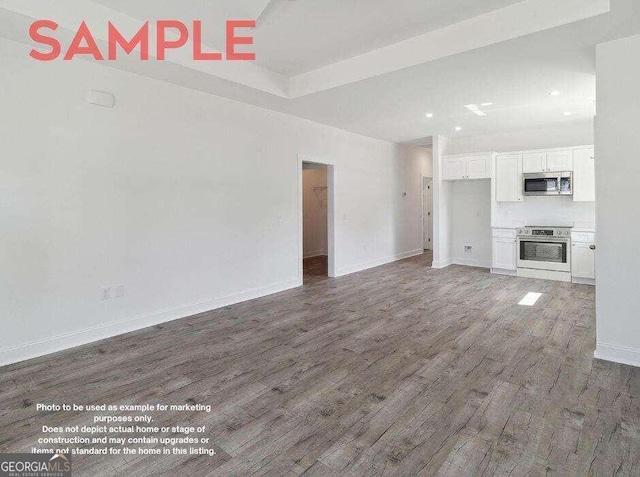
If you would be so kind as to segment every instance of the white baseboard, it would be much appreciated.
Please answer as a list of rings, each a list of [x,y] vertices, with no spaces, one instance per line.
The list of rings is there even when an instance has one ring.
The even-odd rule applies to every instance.
[[[595,286],[596,284],[596,280],[590,279],[586,279],[582,278],[572,277],[572,282],[575,284],[579,284]]]
[[[488,261],[479,260],[468,258],[452,258],[452,264],[472,267],[485,268],[490,269],[492,262]]]
[[[569,272],[565,272],[542,270],[530,269],[518,268],[517,273],[518,277],[539,279],[566,282],[571,282],[571,275]]]
[[[638,367],[640,367],[640,350],[631,348],[625,347],[602,343],[597,343],[595,352],[594,354],[595,358],[607,361]]]
[[[372,268],[394,262],[400,260],[423,254],[424,250],[422,248],[397,254],[392,256],[374,260],[367,262],[343,268],[337,271],[336,277],[338,277],[354,273]]]
[[[437,269],[442,269],[452,265],[452,259],[450,258],[445,260],[436,262],[437,261],[433,261],[432,268]]]
[[[510,276],[517,276],[517,271],[513,270],[509,270],[496,268],[491,268],[491,273],[494,274]]]
[[[269,286],[253,289],[240,293],[163,310],[116,322],[96,326],[64,334],[41,340],[6,348],[0,350],[0,366],[11,364],[53,353],[156,325],[202,313],[238,303],[254,299],[302,286],[302,282],[297,279]]]
[[[318,251],[305,252],[303,256],[303,258],[312,258],[320,256],[328,256],[328,251],[324,250],[316,250]]]

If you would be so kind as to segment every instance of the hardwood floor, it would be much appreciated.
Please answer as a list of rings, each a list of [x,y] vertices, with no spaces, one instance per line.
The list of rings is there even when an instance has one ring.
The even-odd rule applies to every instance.
[[[90,424],[89,415],[37,414],[34,402],[133,403],[200,403],[214,406],[211,414],[192,413],[191,425],[205,425],[218,453],[215,457],[75,457],[75,475],[394,475],[640,475],[640,369],[594,360],[595,334],[595,292],[590,286],[491,275],[485,270],[455,266],[440,270],[430,270],[430,255],[423,255],[338,279],[317,280],[300,288],[0,369],[0,452],[25,452],[36,443],[42,425]],[[527,292],[543,293],[534,307],[517,305]],[[156,421],[175,424],[175,416],[159,414]]]
[[[303,259],[303,277],[305,285],[309,285],[328,279],[328,260],[326,256],[320,256]]]

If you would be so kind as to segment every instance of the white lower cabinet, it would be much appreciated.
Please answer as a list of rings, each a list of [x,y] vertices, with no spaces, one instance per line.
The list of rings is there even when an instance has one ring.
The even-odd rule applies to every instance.
[[[515,272],[517,268],[517,255],[516,230],[512,229],[493,229],[492,248],[492,269],[497,272],[504,271],[510,271]]]
[[[588,233],[574,232],[572,235],[572,262],[571,266],[572,272],[572,277],[574,282],[586,283],[591,284],[595,283],[596,274],[595,265],[595,256],[596,250],[595,237],[595,233]]]

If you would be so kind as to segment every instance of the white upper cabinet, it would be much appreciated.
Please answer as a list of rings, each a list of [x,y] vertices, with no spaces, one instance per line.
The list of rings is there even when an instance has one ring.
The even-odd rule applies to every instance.
[[[564,151],[551,152],[547,153],[546,162],[547,172],[564,172],[573,171],[573,160],[572,151],[568,150]]]
[[[524,153],[523,156],[523,173],[537,173],[544,172],[546,168],[546,153]]]
[[[569,172],[573,170],[573,158],[571,150],[563,150],[559,151],[540,151],[523,153],[523,173],[565,172]]]
[[[443,180],[461,180],[465,178],[466,174],[466,163],[465,158],[459,157],[450,157],[448,158],[443,158]]]
[[[491,156],[475,156],[467,158],[467,179],[480,179],[491,178]]]
[[[523,154],[504,154],[496,156],[496,175],[495,179],[496,193],[496,202],[519,202],[523,200],[522,187],[522,174]]]
[[[464,155],[448,156],[443,158],[443,173],[442,178],[446,181],[474,179],[491,179],[491,173],[492,154],[488,153],[486,154],[481,154],[468,156]]]
[[[595,193],[595,156],[593,148],[582,148],[573,150],[573,164],[574,168],[573,181],[574,201],[583,202],[593,202],[596,200]]]

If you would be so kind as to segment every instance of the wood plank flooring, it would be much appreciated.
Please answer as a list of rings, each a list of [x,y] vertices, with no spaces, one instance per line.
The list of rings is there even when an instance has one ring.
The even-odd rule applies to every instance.
[[[75,457],[75,475],[222,475],[324,476],[421,475],[640,475],[640,369],[592,359],[595,345],[595,295],[593,287],[546,281],[490,275],[486,270],[455,266],[442,270],[429,269],[431,256],[427,254],[338,279],[314,279],[303,287],[0,369],[0,452],[25,452],[37,442],[41,425],[90,424],[89,415],[37,414],[34,402],[129,403],[197,403],[213,405],[212,414],[192,413],[191,425],[208,425],[207,434],[215,445],[216,457]],[[527,292],[543,293],[535,307],[517,305]],[[157,422],[175,423],[175,415],[157,415]]]
[[[315,257],[307,258],[303,260],[303,276],[305,285],[310,285],[324,280],[328,278],[328,258],[325,256],[319,256]]]

